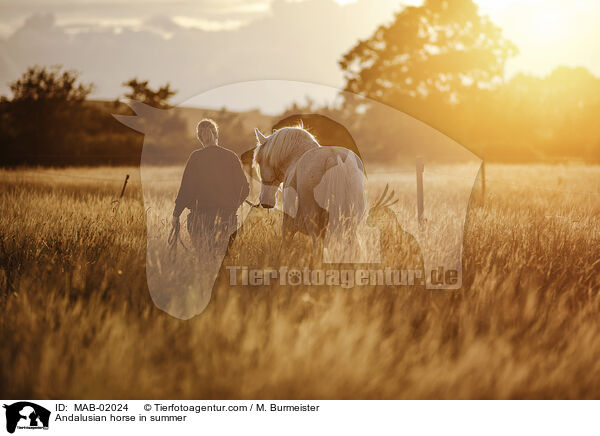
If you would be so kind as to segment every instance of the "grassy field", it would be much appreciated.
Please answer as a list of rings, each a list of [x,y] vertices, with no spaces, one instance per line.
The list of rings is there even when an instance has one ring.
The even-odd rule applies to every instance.
[[[205,312],[189,320],[179,320],[158,309],[150,298],[146,278],[147,219],[168,229],[168,203],[160,212],[144,209],[138,169],[123,168],[26,169],[0,172],[0,314],[0,386],[4,398],[577,398],[600,398],[600,166],[513,166],[489,165],[485,203],[474,192],[464,228],[463,287],[460,291],[428,291],[421,287],[336,289],[299,287],[227,287],[220,281]],[[248,223],[229,256],[233,263],[241,256],[260,265],[271,262],[266,254],[278,245],[279,231],[275,214]],[[400,201],[394,211],[409,220],[414,214],[414,175],[374,174],[370,176],[368,197],[371,204],[387,182],[397,191]],[[178,170],[157,168],[157,179],[175,179],[166,191],[177,189]],[[133,175],[123,200],[115,204],[125,172]],[[426,190],[426,212],[436,214],[436,202]]]

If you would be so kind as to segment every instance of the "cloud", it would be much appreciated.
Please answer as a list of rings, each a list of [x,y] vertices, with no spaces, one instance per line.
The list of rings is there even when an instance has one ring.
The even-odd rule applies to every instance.
[[[158,29],[160,31],[169,32],[167,33],[175,32],[179,30],[179,26],[171,17],[163,15],[153,15],[143,21],[144,28],[145,27]]]
[[[242,3],[235,1],[224,2],[202,1],[203,10],[213,11],[193,15],[183,14],[186,8],[172,7],[170,13],[150,13],[145,19],[133,18],[128,12],[118,16],[83,16],[65,23],[62,14],[32,14],[8,37],[0,41],[0,72],[4,82],[13,80],[30,65],[61,65],[82,71],[82,79],[97,84],[95,97],[113,98],[123,92],[121,83],[134,76],[151,81],[153,85],[169,82],[179,91],[178,100],[182,101],[202,91],[233,82],[262,79],[280,79],[310,81],[340,87],[343,81],[336,61],[359,38],[367,37],[379,23],[390,19],[396,1],[389,0],[388,6],[375,8],[370,0],[361,0],[343,6],[331,0],[311,0],[300,2],[277,0],[259,16],[255,13],[264,2],[254,2],[250,12],[243,12]],[[7,93],[6,83],[2,83],[1,93]],[[235,9],[235,14],[222,12]]]

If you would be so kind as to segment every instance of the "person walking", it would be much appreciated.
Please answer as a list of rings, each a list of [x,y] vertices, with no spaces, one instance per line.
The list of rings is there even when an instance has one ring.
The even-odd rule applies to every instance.
[[[249,185],[240,161],[235,153],[218,145],[218,125],[212,119],[204,119],[198,123],[196,131],[201,148],[192,152],[187,161],[173,211],[172,223],[173,227],[179,226],[180,216],[184,209],[191,209],[187,221],[187,229],[194,244],[198,249],[203,241],[218,247],[227,247],[230,238],[237,228],[237,210],[247,197],[249,193]]]

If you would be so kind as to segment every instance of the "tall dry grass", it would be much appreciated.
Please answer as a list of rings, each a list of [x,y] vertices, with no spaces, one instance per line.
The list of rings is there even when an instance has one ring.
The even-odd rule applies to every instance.
[[[580,166],[488,166],[488,192],[483,205],[474,194],[465,225],[463,290],[430,292],[420,287],[335,289],[226,287],[221,281],[204,313],[188,321],[176,319],[154,307],[146,283],[146,216],[136,175],[119,205],[112,203],[121,188],[118,179],[136,170],[119,168],[47,170],[31,169],[0,172],[0,282],[1,392],[5,398],[512,398],[600,398],[600,195],[600,168]],[[242,257],[261,263],[278,243],[277,219],[250,221],[231,261],[236,263]],[[413,178],[372,174],[369,183],[369,200],[373,200],[387,182],[399,192],[398,214],[413,215]],[[434,214],[436,204],[426,193],[426,212]],[[171,169],[157,170],[157,177],[178,173]]]

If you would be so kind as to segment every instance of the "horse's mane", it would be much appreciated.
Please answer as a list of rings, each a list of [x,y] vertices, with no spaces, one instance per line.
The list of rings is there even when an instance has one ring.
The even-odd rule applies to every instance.
[[[301,126],[296,126],[292,127],[285,127],[275,131],[263,145],[259,143],[255,151],[254,160],[256,161],[258,156],[262,155],[261,158],[266,160],[264,162],[271,166],[276,167],[289,156],[296,154],[303,154],[306,150],[320,146],[315,137]]]

